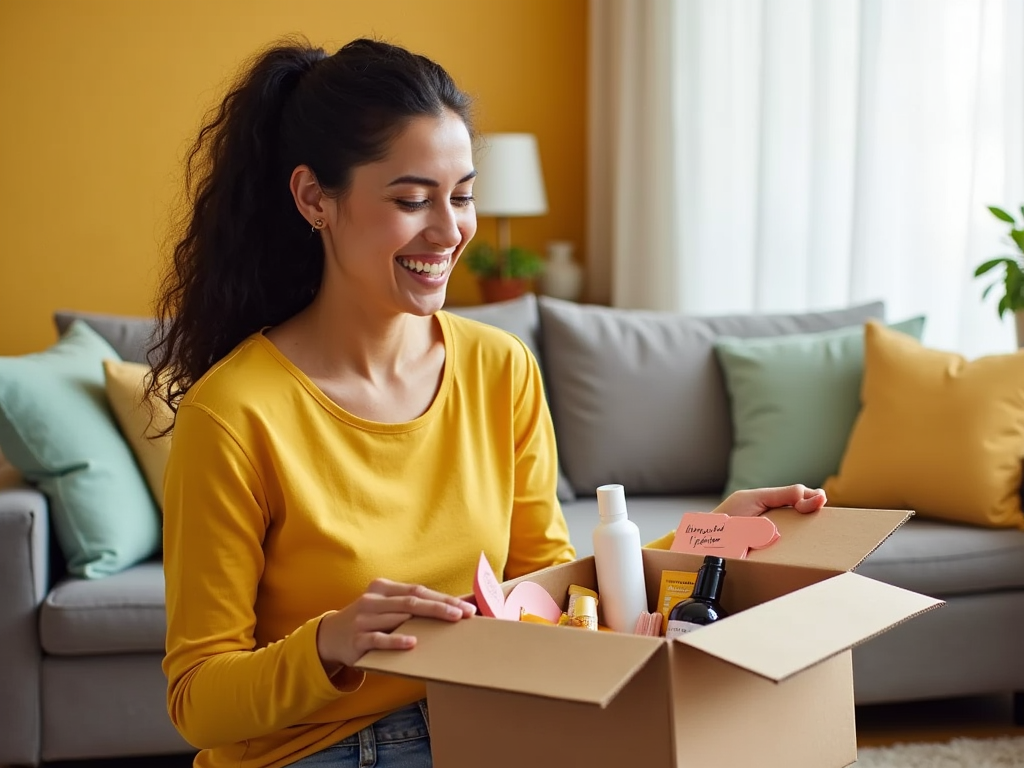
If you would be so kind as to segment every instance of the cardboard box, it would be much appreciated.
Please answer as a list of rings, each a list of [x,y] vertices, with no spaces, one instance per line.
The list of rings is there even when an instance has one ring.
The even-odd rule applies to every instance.
[[[675,640],[475,617],[454,624],[413,618],[400,630],[419,637],[412,651],[373,651],[360,660],[360,668],[426,680],[431,717],[432,750],[437,768],[540,768],[546,766],[641,766],[645,768],[840,768],[857,760],[851,648],[943,602],[850,572],[913,513],[901,511],[827,508],[805,516],[787,508],[769,513],[781,533],[780,541],[743,559],[728,559],[722,604],[733,616]],[[525,576],[543,587],[564,606],[570,583],[597,588],[593,557]],[[703,556],[647,549],[643,552],[649,607],[655,607],[662,569],[697,571]],[[506,595],[517,581],[502,584]]]

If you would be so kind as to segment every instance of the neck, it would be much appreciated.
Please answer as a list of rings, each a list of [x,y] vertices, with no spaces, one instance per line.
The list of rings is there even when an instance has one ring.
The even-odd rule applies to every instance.
[[[322,291],[309,307],[295,319],[301,324],[302,334],[316,360],[314,375],[330,378],[346,375],[356,375],[371,381],[380,381],[392,378],[406,366],[423,356],[430,347],[434,319],[430,316],[422,317],[404,313],[373,312],[357,301],[345,301],[326,296]]]

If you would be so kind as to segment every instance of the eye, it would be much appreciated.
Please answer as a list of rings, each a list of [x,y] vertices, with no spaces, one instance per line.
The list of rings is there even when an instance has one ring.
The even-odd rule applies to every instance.
[[[395,201],[398,206],[407,211],[417,211],[426,207],[430,202],[426,200],[408,200],[396,199]]]
[[[456,207],[467,207],[471,205],[475,198],[471,195],[467,195],[465,196],[456,196],[451,198],[452,205]]]

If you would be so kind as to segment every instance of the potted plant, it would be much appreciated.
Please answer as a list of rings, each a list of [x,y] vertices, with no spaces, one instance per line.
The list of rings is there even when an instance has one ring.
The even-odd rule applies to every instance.
[[[477,276],[485,303],[513,299],[529,291],[533,280],[542,271],[544,264],[542,257],[537,252],[517,246],[512,246],[504,250],[496,248],[484,241],[468,247],[465,258],[468,269]]]
[[[983,300],[994,287],[1002,285],[1003,295],[998,302],[997,309],[1000,318],[1008,311],[1015,313],[1017,341],[1019,347],[1024,347],[1024,219],[1019,226],[1012,215],[999,208],[990,205],[989,210],[999,220],[1009,225],[1010,242],[1017,249],[1016,253],[991,259],[978,266],[974,274],[976,278],[1002,266],[1004,271],[1002,280],[991,284],[984,290],[982,296]],[[1021,205],[1021,213],[1024,217],[1024,205]]]

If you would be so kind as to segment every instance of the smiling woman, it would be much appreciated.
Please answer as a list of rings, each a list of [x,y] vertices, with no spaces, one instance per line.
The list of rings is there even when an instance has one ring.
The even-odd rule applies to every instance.
[[[417,638],[395,631],[413,615],[458,622],[476,609],[452,595],[468,594],[481,552],[504,579],[574,558],[556,493],[557,465],[554,436],[537,362],[524,343],[509,333],[442,311],[450,272],[476,231],[470,102],[438,64],[402,48],[361,38],[330,54],[301,42],[280,43],[252,60],[196,142],[188,165],[192,207],[161,298],[162,335],[154,349],[156,374],[150,386],[176,413],[164,487],[164,561],[168,618],[166,671],[170,717],[183,736],[200,749],[197,766],[362,765],[370,748],[381,768],[430,766],[429,730],[422,683],[361,673],[354,666],[368,649],[411,649]]]

